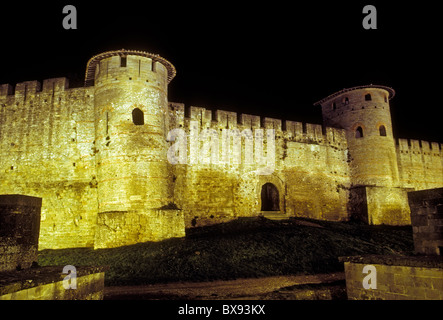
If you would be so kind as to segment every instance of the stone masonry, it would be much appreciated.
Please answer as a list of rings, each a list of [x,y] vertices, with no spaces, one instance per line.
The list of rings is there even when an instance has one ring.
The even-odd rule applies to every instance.
[[[411,209],[411,219],[413,230],[414,245],[416,253],[431,255],[443,255],[443,188],[441,188],[428,190],[416,191],[408,193],[409,204]]]
[[[57,266],[41,267],[37,265],[39,232],[40,226],[40,218],[42,199],[35,196],[15,195],[0,195],[0,300],[98,300],[103,299],[104,285],[104,272],[107,267],[94,267],[82,266],[75,269],[75,289],[65,288],[65,278],[67,274],[63,272],[64,266]]]
[[[84,87],[70,88],[66,78],[22,82],[13,87],[8,84],[0,85],[0,194],[27,194],[43,199],[39,242],[40,248],[90,247],[103,248],[184,236],[186,228],[227,221],[239,217],[256,216],[268,211],[289,217],[304,217],[337,221],[358,218],[370,224],[407,225],[410,221],[407,191],[443,187],[442,151],[440,143],[414,140],[398,139],[393,136],[389,102],[395,95],[394,90],[386,86],[372,85],[349,88],[333,94],[316,103],[322,110],[324,125],[297,122],[184,105],[168,101],[168,85],[176,73],[175,67],[165,59],[152,53],[122,49],[99,54],[88,60]],[[273,163],[272,169],[263,175],[263,163],[257,160],[259,152],[263,152],[263,158]],[[171,155],[186,160],[173,164],[170,160]],[[248,133],[254,137],[254,145],[247,144]],[[244,161],[253,153],[253,163]],[[210,133],[203,139],[202,131]]]
[[[37,263],[38,249],[38,242],[40,226],[40,214],[42,199],[35,197],[20,195],[0,195],[0,272],[5,271],[14,271],[28,268]]]
[[[357,256],[340,258],[344,263],[346,282],[347,295],[349,300],[443,300],[443,257],[435,256],[409,257],[393,256]],[[363,287],[364,278],[368,276],[368,272],[363,272],[364,267],[369,265],[373,266],[376,271],[374,278],[375,288],[371,288],[367,289]]]

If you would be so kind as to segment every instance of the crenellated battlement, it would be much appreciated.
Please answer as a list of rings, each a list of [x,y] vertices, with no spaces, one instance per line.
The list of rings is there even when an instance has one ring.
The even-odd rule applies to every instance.
[[[109,51],[98,54],[90,59],[87,64],[85,79],[85,86],[92,86],[97,75],[102,75],[105,79],[112,75],[128,71],[128,74],[146,79],[146,74],[152,72],[162,74],[166,79],[168,83],[176,76],[176,68],[167,60],[158,55],[142,51],[130,50],[120,49],[122,50]]]
[[[25,98],[30,96],[34,96],[38,93],[51,93],[64,91],[69,88],[69,80],[63,76],[59,78],[52,78],[43,80],[43,88],[39,81],[35,80],[30,81],[26,81],[18,83],[14,87],[9,84],[4,84],[0,85],[0,98],[6,98],[12,96],[16,98]]]
[[[2,97],[6,97],[6,96],[14,94],[13,93],[13,87],[9,84],[4,84],[0,85],[0,98]]]
[[[396,147],[397,157],[397,161],[399,169],[400,178],[400,182],[403,187],[411,188],[415,188],[416,190],[433,188],[441,186],[441,182],[443,177],[443,153],[441,149],[441,144],[436,142],[431,142],[414,139],[398,139]]]
[[[436,142],[430,142],[421,140],[411,139],[397,139],[396,143],[397,151],[402,154],[413,154],[411,155],[419,154],[431,156],[436,156],[443,157],[442,151],[442,147],[440,143]]]
[[[171,121],[170,122],[170,129],[179,128],[183,127],[188,129],[190,121],[197,121],[202,129],[211,128],[220,130],[237,128],[241,130],[248,129],[274,129],[276,134],[276,138],[283,138],[297,142],[321,144],[327,144],[345,148],[347,144],[346,139],[345,130],[331,127],[324,127],[319,124],[304,123],[295,121],[277,119],[246,114],[239,114],[235,112],[220,110],[210,110],[203,107],[198,107],[192,106],[188,107],[183,104],[170,102],[169,104]]]

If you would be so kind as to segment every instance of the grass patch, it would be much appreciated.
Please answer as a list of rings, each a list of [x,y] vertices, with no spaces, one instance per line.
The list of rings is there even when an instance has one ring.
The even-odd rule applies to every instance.
[[[346,222],[331,222],[306,219],[292,219],[284,221],[273,221],[262,218],[242,218],[227,223],[188,230],[186,238],[165,240],[160,242],[149,242],[116,248],[95,250],[88,248],[49,250],[39,251],[39,266],[52,265],[101,265],[110,267],[105,276],[105,285],[131,285],[185,281],[205,281],[296,274],[308,274],[338,272],[343,271],[343,263],[338,262],[338,257],[343,256],[370,254],[391,254],[408,255],[413,253],[412,227],[370,226]],[[310,222],[322,226],[318,227],[300,224],[304,222]]]

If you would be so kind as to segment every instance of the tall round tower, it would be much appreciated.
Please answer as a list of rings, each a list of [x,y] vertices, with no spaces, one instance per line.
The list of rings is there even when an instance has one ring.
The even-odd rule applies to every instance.
[[[399,178],[395,145],[392,128],[389,101],[396,94],[392,88],[376,85],[367,85],[342,90],[327,97],[314,104],[321,106],[324,125],[346,129],[351,171],[351,181],[354,186],[365,185],[373,186],[394,187],[398,186]]]
[[[90,59],[87,65],[85,85],[95,85],[94,102],[95,140],[93,151],[96,157],[99,219],[111,221],[101,221],[108,225],[114,223],[115,227],[135,223],[138,218],[131,222],[120,214],[139,212],[164,206],[171,200],[171,182],[167,158],[167,146],[166,137],[168,125],[168,104],[167,95],[168,85],[175,75],[175,69],[172,64],[160,56],[145,52],[121,49],[123,50],[105,52]]]

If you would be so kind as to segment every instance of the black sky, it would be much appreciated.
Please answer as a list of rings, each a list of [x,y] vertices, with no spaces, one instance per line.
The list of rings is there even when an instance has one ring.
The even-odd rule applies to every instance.
[[[177,76],[170,84],[168,100],[185,104],[298,121],[321,123],[320,110],[312,103],[340,89],[373,83],[395,88],[396,96],[390,103],[395,135],[401,138],[412,138],[443,142],[440,111],[441,58],[436,58],[442,30],[438,18],[438,7],[410,3],[362,2],[310,2],[301,6],[298,2],[283,1],[229,2],[208,1],[204,2],[175,1],[155,3],[151,1],[132,2],[128,1],[84,2],[45,1],[38,3],[14,3],[2,5],[0,67],[0,84],[67,76],[73,86],[82,84],[87,61],[94,55],[104,51],[124,48],[148,51],[159,54],[173,63],[177,70]],[[364,30],[362,26],[363,8],[367,4],[376,5],[378,17],[378,30]],[[62,9],[67,4],[75,5],[78,15],[77,30],[64,30]]]

